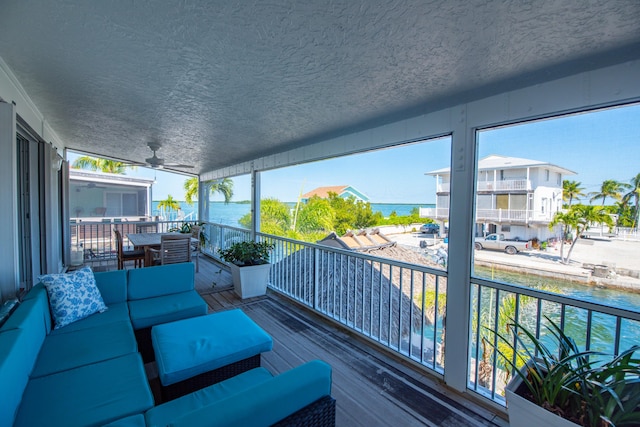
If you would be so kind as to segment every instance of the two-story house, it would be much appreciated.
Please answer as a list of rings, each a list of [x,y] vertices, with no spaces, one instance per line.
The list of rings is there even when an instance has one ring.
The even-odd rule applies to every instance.
[[[490,155],[478,160],[475,210],[476,236],[497,232],[504,233],[508,238],[537,239],[544,240],[557,235],[557,230],[549,230],[548,226],[556,212],[562,209],[562,183],[565,176],[576,173],[548,162],[496,155]],[[436,209],[421,209],[421,216],[444,222],[448,221],[450,196],[450,167],[425,173],[436,178]]]

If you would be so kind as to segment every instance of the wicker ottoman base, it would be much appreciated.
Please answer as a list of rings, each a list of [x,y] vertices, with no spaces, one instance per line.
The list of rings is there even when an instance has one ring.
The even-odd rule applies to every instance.
[[[239,361],[222,367],[217,369],[200,374],[187,379],[167,386],[161,385],[161,395],[163,402],[169,401],[219,382],[223,381],[244,372],[255,368],[260,367],[260,354]]]
[[[283,427],[288,426],[331,427],[335,426],[335,407],[336,401],[330,396],[326,396],[310,404],[284,419],[274,424],[274,426]]]
[[[138,350],[142,357],[144,364],[149,363],[155,361],[155,356],[152,344],[151,333],[151,327],[135,330],[134,332],[138,347]]]

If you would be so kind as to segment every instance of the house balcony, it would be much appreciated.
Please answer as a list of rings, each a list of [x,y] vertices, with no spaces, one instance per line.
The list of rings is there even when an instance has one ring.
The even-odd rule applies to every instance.
[[[476,185],[478,192],[503,192],[526,191],[532,190],[531,180],[521,179],[514,180],[490,181],[477,181]],[[441,183],[437,185],[437,193],[450,193],[450,183]]]
[[[497,330],[505,326],[499,313],[511,309],[516,317],[536,326],[536,330],[544,330],[545,316],[552,316],[560,324],[578,328],[579,345],[610,352],[628,347],[628,338],[636,335],[630,329],[640,326],[640,313],[537,290],[471,277],[469,290],[469,334],[446,330],[444,319],[447,308],[448,274],[446,270],[258,233],[258,238],[276,244],[272,254],[268,296],[241,301],[230,289],[230,275],[215,257],[218,251],[238,241],[251,238],[249,230],[207,223],[203,227],[205,239],[199,272],[196,276],[196,287],[214,312],[239,306],[274,338],[274,350],[264,356],[265,365],[277,374],[312,358],[322,358],[334,367],[333,395],[337,400],[337,425],[506,425],[504,391],[507,375],[495,362],[496,356],[486,344],[492,340],[489,330]],[[447,367],[445,345],[450,339],[466,339],[468,351],[464,365]],[[444,385],[446,369],[466,370],[466,389],[463,393]],[[95,246],[95,256],[85,260],[99,269],[115,268],[115,259],[106,247],[102,250]],[[169,224],[159,223],[158,229],[168,228]],[[603,324],[607,332],[604,336],[599,329]]]
[[[517,223],[526,224],[535,221],[546,222],[551,221],[553,216],[548,214],[538,214],[530,210],[506,209],[476,209],[476,222],[492,222]],[[437,219],[438,220],[447,220],[449,217],[449,208],[420,208],[419,213],[420,217]]]

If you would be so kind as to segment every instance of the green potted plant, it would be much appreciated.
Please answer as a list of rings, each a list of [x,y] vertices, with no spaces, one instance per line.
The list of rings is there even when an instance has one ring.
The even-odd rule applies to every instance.
[[[496,350],[505,366],[509,366],[515,374],[505,390],[510,423],[512,427],[539,425],[550,426],[583,426],[587,427],[624,426],[640,426],[640,359],[634,354],[640,351],[640,346],[634,346],[616,356],[589,350],[581,350],[572,338],[565,335],[561,328],[550,319],[545,317],[549,324],[545,326],[552,341],[551,346],[515,321],[508,326],[510,337],[494,332],[503,346],[499,345]],[[511,351],[500,350],[506,347]]]
[[[222,259],[228,263],[230,267],[235,291],[241,298],[249,298],[266,294],[267,283],[271,265],[269,262],[270,251],[274,249],[274,244],[267,242],[243,241],[232,244],[228,249],[219,249],[218,251]]]

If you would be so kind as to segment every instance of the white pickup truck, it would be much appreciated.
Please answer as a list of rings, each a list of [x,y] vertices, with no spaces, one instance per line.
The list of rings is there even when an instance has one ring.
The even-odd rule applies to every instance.
[[[478,250],[486,249],[497,250],[503,250],[508,254],[512,255],[522,251],[527,250],[532,248],[532,241],[505,239],[504,234],[497,234],[490,234],[485,237],[477,237],[475,240],[475,249]]]

